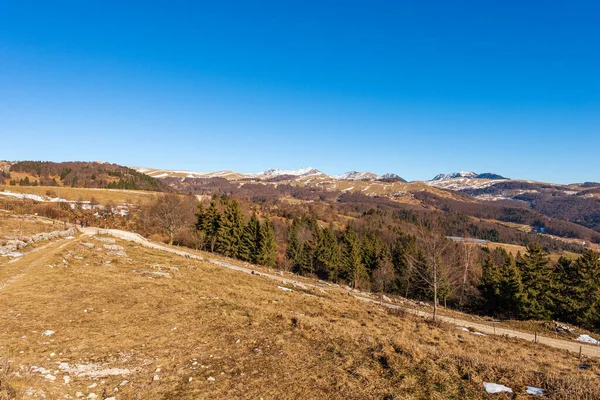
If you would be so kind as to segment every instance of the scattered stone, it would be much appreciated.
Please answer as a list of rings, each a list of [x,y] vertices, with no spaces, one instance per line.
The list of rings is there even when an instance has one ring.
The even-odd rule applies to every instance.
[[[210,375],[207,379],[207,381],[214,382],[215,380],[215,378],[211,376]]]
[[[123,368],[106,368],[105,366],[98,364],[77,364],[72,366],[65,362],[57,363],[60,371],[79,377],[83,376],[91,378],[102,378],[110,376],[127,375],[131,373],[131,370]]]
[[[158,375],[154,375],[152,379],[154,381],[158,381],[160,379]]]
[[[54,375],[48,374],[43,377],[46,379],[52,381],[56,380],[56,377]]]
[[[56,331],[50,330],[46,330],[43,334],[46,336],[52,336],[55,332]]]
[[[116,243],[116,240],[113,238],[109,238],[94,236],[94,239],[98,241],[100,241],[106,243]]]

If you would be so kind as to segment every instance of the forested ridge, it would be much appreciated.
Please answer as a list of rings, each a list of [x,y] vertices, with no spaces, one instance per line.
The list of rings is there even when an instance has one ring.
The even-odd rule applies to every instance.
[[[21,161],[11,165],[8,172],[4,171],[0,177],[2,183],[17,186],[62,186],[88,188],[100,188],[156,191],[163,192],[172,190],[165,183],[159,180],[138,172],[133,169],[115,164],[92,162],[59,162],[61,163],[38,161]],[[26,177],[16,177],[24,173]]]

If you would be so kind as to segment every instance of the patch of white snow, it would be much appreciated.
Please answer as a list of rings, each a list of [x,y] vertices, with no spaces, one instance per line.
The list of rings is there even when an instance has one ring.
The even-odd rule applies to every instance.
[[[507,387],[506,386],[494,383],[484,382],[483,384],[485,389],[487,393],[496,393],[507,392],[512,393],[512,389]]]

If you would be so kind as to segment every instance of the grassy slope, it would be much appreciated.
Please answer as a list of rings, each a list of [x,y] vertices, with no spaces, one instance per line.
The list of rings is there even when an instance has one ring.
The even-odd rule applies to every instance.
[[[408,316],[390,314],[376,305],[360,303],[340,289],[283,291],[271,280],[227,270],[209,263],[177,257],[122,242],[128,257],[109,255],[100,242],[91,238],[53,243],[44,251],[10,264],[0,259],[0,283],[19,273],[24,275],[0,291],[0,366],[10,352],[12,371],[20,371],[20,378],[11,374],[4,378],[21,394],[28,389],[42,390],[50,398],[74,396],[77,391],[121,398],[157,399],[240,398],[394,398],[450,399],[483,398],[482,381],[503,383],[522,393],[526,384],[551,389],[553,398],[598,398],[600,394],[594,372],[599,367],[594,359],[591,370],[579,371],[576,356],[511,339],[474,336],[447,326],[436,326]],[[54,373],[60,360],[72,365],[93,363],[132,370],[132,374],[95,379],[72,376],[73,381],[65,385],[61,373]],[[58,378],[53,383],[28,369],[32,364],[49,369]],[[172,274],[172,279],[153,276],[142,271],[157,271],[156,264],[179,269],[162,269]],[[41,335],[47,328],[57,332],[50,337]],[[95,243],[94,250],[83,246],[82,241]],[[118,387],[125,378],[129,383]]]
[[[71,201],[90,201],[93,197],[99,204],[105,204],[109,202],[113,202],[118,204],[127,203],[146,202],[152,200],[153,196],[160,195],[160,192],[156,192],[136,190],[105,189],[83,188],[58,187],[40,186],[20,186],[0,185],[0,191],[4,191],[17,193],[34,194],[42,196],[50,195],[62,198]],[[3,195],[0,199],[4,198]]]

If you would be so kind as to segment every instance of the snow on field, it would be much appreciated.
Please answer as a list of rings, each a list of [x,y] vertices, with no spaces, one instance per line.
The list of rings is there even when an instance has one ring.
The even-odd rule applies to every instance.
[[[512,389],[500,384],[484,382],[483,384],[485,389],[487,393],[496,393],[507,392],[512,393]]]
[[[586,343],[596,345],[600,344],[600,341],[591,337],[590,336],[586,334],[582,334],[576,339],[575,340],[577,341]]]
[[[46,197],[38,195],[32,194],[22,193],[18,193],[7,191],[0,191],[0,195],[22,199],[30,199],[35,201],[46,202],[67,202],[67,200],[65,199],[53,197]]]
[[[293,290],[282,286],[277,286],[278,288],[284,291],[291,291]]]
[[[104,209],[104,206],[100,205],[92,205],[90,201],[73,201],[62,198],[37,195],[35,194],[19,193],[8,191],[0,191],[0,195],[22,199],[28,199],[40,202],[63,203],[68,203],[71,209],[75,209],[79,206],[82,210]],[[122,216],[126,216],[129,211],[128,205],[120,205],[113,208],[113,212]]]
[[[474,331],[472,331],[465,327],[457,327],[456,329],[471,333],[472,334],[479,336],[488,336],[480,332]]]
[[[6,254],[1,254],[2,257],[10,257],[14,258],[23,257],[24,255],[23,253],[17,252],[10,252]]]
[[[529,386],[526,387],[526,392],[527,394],[536,395],[544,395],[544,390],[540,388]]]

